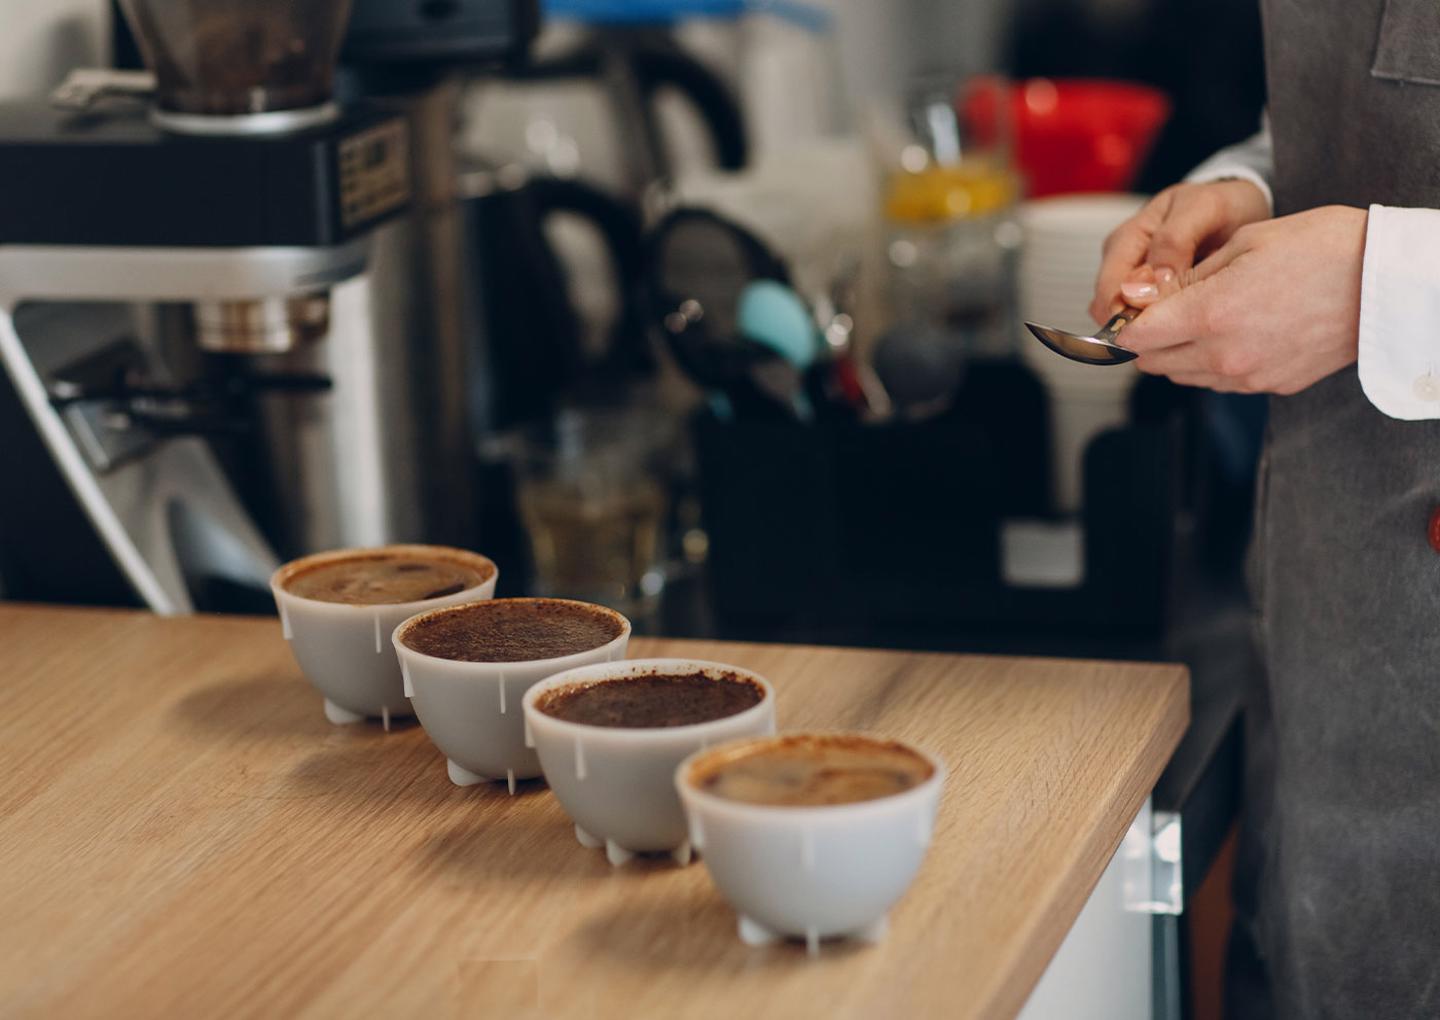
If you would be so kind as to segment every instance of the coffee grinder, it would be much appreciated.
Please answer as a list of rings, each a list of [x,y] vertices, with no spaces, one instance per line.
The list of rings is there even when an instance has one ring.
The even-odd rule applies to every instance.
[[[406,215],[414,189],[411,117],[379,106],[335,101],[335,68],[350,11],[347,0],[121,0],[148,72],[75,72],[50,101],[0,104],[0,431],[0,470],[8,481],[0,505],[0,571],[14,596],[61,601],[138,602],[162,613],[266,606],[265,582],[280,558],[324,548],[414,540],[467,543],[475,519],[468,480],[466,335],[434,326],[433,294],[415,281],[428,242],[421,218]]]

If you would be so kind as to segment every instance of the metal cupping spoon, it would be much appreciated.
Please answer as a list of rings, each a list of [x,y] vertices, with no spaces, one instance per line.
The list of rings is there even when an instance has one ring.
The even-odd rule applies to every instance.
[[[1121,330],[1140,314],[1140,309],[1127,306],[1108,320],[1094,336],[1082,336],[1064,330],[1026,321],[1025,325],[1038,340],[1056,354],[1074,361],[1094,365],[1118,365],[1139,357],[1135,352],[1119,345],[1116,340]]]

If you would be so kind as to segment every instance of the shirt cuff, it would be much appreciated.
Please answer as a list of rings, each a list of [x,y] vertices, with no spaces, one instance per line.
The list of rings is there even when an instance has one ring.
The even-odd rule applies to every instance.
[[[1362,275],[1358,344],[1358,376],[1365,395],[1376,408],[1390,417],[1407,420],[1440,419],[1440,271],[1440,210],[1370,206]]]
[[[1208,183],[1223,179],[1233,178],[1251,182],[1260,189],[1264,196],[1269,214],[1273,216],[1274,212],[1273,192],[1269,182],[1262,174],[1250,166],[1224,160],[1222,154],[1202,164],[1185,177],[1185,181],[1191,183]]]

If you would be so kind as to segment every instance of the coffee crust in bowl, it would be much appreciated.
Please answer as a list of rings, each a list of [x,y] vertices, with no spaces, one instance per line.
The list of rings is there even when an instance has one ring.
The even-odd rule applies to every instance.
[[[405,625],[398,638],[406,647],[423,654],[454,661],[477,662],[522,662],[558,658],[593,650],[619,638],[626,628],[622,617],[602,607],[576,601],[540,598],[510,598],[471,603],[425,614]]]
[[[482,585],[496,576],[496,564],[479,554],[443,546],[395,545],[365,549],[339,550],[298,559],[281,568],[276,579],[280,589],[296,597],[314,601],[351,606],[396,605],[453,595]]]
[[[658,728],[693,725],[736,715],[762,702],[765,690],[752,680],[733,672],[715,674],[697,670],[681,673],[654,673],[583,682],[545,692],[535,703],[538,711],[566,722],[609,728]]]
[[[875,800],[903,793],[929,780],[936,770],[930,761],[902,743],[856,734],[795,734],[757,741],[702,759],[690,770],[689,782],[700,790],[726,800],[752,804],[793,807],[837,805]]]

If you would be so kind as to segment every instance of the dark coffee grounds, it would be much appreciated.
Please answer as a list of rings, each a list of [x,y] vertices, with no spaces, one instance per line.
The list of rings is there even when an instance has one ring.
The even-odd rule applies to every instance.
[[[451,660],[477,662],[518,662],[561,657],[595,649],[618,638],[624,629],[619,617],[601,608],[561,599],[495,599],[443,611],[416,621],[401,636],[402,643],[417,652]]]
[[[579,684],[548,692],[537,701],[538,710],[561,720],[595,726],[619,728],[654,728],[697,724],[737,714],[759,703],[763,698],[763,690],[757,683],[732,673],[714,675],[698,672],[683,674],[656,674]]]

